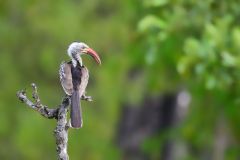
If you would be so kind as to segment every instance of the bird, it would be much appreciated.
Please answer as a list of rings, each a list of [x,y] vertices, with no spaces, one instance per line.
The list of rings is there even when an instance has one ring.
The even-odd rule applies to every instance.
[[[83,62],[81,56],[86,54],[91,56],[95,60],[97,64],[101,65],[101,60],[97,52],[92,49],[86,44],[82,42],[74,42],[69,45],[69,46],[67,50],[67,53],[71,60],[67,62],[62,62],[60,66],[59,73],[60,81],[63,89],[67,95],[71,97],[70,119],[71,123],[70,123],[72,128],[82,128],[83,125],[82,114],[80,103],[80,99],[84,97],[86,98],[85,94],[85,90],[87,86],[89,77],[88,70],[83,64]]]

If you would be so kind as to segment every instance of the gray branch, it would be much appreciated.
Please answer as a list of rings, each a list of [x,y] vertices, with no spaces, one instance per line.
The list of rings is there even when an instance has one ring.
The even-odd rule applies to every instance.
[[[68,154],[67,152],[68,134],[68,130],[70,127],[70,126],[67,122],[67,116],[69,101],[69,97],[65,97],[62,103],[59,108],[58,112],[57,125],[55,130],[54,131],[54,135],[55,133],[57,147],[58,159],[61,160],[69,160]]]
[[[37,88],[35,84],[33,82],[32,87],[33,91],[32,95],[34,102],[29,99],[26,94],[26,90],[22,90],[17,92],[17,96],[21,102],[25,103],[28,106],[38,112],[43,116],[49,119],[55,118],[57,121],[57,125],[55,131],[54,129],[54,134],[56,138],[57,149],[58,157],[59,160],[69,160],[69,157],[67,151],[68,134],[68,130],[70,126],[67,122],[67,116],[68,108],[70,101],[70,97],[68,96],[64,97],[62,103],[55,109],[50,109],[49,107],[42,104],[38,95]]]
[[[21,102],[23,102],[29,106],[31,108],[35,110],[41,114],[43,116],[50,119],[52,118],[56,118],[56,120],[58,116],[58,112],[59,108],[53,109],[51,109],[46,106],[42,104],[41,105],[40,99],[37,92],[37,88],[35,84],[33,82],[32,85],[33,91],[32,96],[34,100],[34,102],[33,102],[27,97],[26,92],[27,91],[23,90],[17,92],[17,96]]]
[[[27,97],[25,89],[17,92],[17,96],[20,101],[24,103],[31,108],[38,112],[44,117],[49,119],[53,119],[53,118],[57,120],[57,125],[55,131],[54,129],[54,133],[56,140],[57,150],[58,156],[58,160],[69,160],[69,157],[67,152],[68,134],[68,129],[72,127],[71,126],[67,121],[68,106],[69,106],[71,100],[70,96],[67,96],[67,95],[63,98],[62,102],[56,109],[52,109],[47,106],[42,104],[39,96],[37,91],[37,87],[33,82],[32,85],[32,91],[33,89],[32,95],[33,101],[32,101]],[[87,68],[85,66],[81,71],[81,76],[82,74],[81,80],[81,84],[79,87],[80,96],[81,100],[92,101],[92,100],[91,96],[87,96],[85,95],[86,91],[85,90],[87,86],[89,77]]]

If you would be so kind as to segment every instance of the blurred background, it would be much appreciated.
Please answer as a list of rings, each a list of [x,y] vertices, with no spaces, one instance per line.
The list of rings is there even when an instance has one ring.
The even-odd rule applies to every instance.
[[[58,70],[61,62],[69,60],[66,51],[69,44],[74,41],[83,41],[98,52],[102,60],[100,68],[88,55],[83,57],[84,63],[90,71],[90,78],[87,94],[93,97],[93,103],[82,102],[84,125],[82,129],[69,131],[69,155],[71,160],[183,160],[221,160],[225,159],[232,160],[240,159],[240,73],[239,69],[240,65],[240,2],[236,0],[206,0],[202,1],[192,0],[133,0],[129,1],[97,0],[61,0],[57,1],[1,0],[0,5],[0,141],[0,160],[38,160],[42,159],[51,160],[56,159],[55,140],[53,133],[56,121],[44,118],[21,102],[15,97],[18,90],[26,88],[29,96],[31,96],[31,83],[35,82],[38,87],[42,103],[54,108],[60,103],[64,93],[59,82]]]

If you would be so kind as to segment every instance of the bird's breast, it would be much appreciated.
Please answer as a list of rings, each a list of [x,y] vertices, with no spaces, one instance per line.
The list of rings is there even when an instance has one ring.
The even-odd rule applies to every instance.
[[[71,66],[72,79],[73,87],[74,91],[75,89],[76,91],[81,83],[81,67],[79,66],[73,67],[75,66]]]

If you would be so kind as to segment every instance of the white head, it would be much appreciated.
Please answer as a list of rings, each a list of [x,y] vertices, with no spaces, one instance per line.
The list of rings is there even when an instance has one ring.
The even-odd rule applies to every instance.
[[[98,64],[101,64],[101,62],[100,58],[96,52],[87,45],[85,43],[81,42],[73,42],[73,43],[69,45],[67,52],[69,56],[72,60],[72,62],[75,67],[77,66],[77,61],[82,67],[82,60],[80,56],[84,54],[88,54],[92,56]]]

